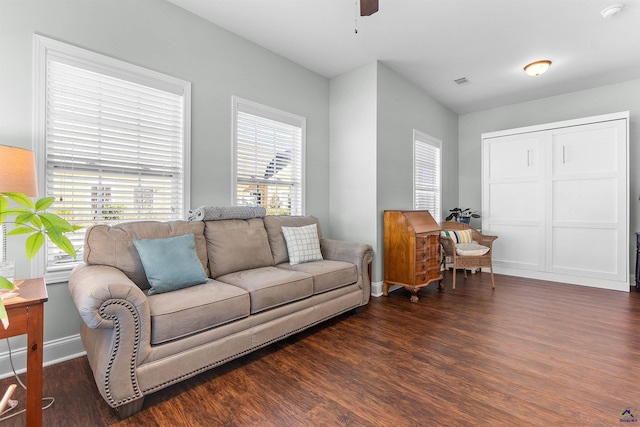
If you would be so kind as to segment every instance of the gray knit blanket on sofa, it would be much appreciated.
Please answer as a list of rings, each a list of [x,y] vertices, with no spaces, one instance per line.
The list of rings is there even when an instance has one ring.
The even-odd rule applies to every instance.
[[[221,207],[202,206],[200,207],[189,211],[187,218],[188,221],[206,221],[213,220],[236,219],[264,218],[266,214],[266,209],[263,207],[241,206]]]

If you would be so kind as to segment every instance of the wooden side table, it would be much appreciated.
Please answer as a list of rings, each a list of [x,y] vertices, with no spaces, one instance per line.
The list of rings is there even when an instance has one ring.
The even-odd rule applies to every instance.
[[[4,300],[10,324],[6,330],[0,324],[0,338],[7,338],[27,333],[27,369],[26,384],[27,388],[26,407],[26,426],[42,426],[42,388],[43,366],[43,334],[44,304],[48,299],[46,286],[44,278],[17,280],[18,296]]]

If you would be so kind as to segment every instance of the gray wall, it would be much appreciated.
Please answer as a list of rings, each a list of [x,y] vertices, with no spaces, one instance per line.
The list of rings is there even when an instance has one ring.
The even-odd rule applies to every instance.
[[[377,133],[378,137],[377,152],[377,241],[377,251],[374,280],[382,280],[383,232],[383,210],[406,209],[413,209],[413,129],[418,130],[442,141],[442,209],[443,213],[458,205],[458,126],[457,115],[444,107],[419,88],[404,79],[380,62],[378,66]]]
[[[377,69],[376,63],[372,63],[330,80],[330,226],[336,238],[370,244],[375,247],[376,219],[376,148],[377,143],[376,130],[376,91]]]
[[[443,141],[443,208],[454,207],[458,199],[457,142],[457,116],[380,62],[358,68],[331,80],[331,185],[331,227],[341,238],[369,243],[374,247],[373,282],[383,281],[383,211],[387,209],[412,209],[413,199],[413,130],[417,129]]]
[[[32,35],[36,33],[192,82],[192,178],[191,205],[229,205],[231,201],[231,96],[235,95],[303,116],[307,118],[307,212],[320,218],[325,234],[330,234],[329,218],[329,81],[273,53],[205,21],[163,0],[0,0],[0,143],[32,149],[32,64]],[[64,284],[48,284],[49,300],[45,306],[45,342],[78,334],[80,321]],[[25,260],[18,264],[18,276],[28,277],[29,267]],[[24,248],[10,252],[9,259],[24,260]]]
[[[630,265],[633,270],[635,263],[635,232],[640,230],[640,212],[639,208],[640,184],[640,170],[637,166],[640,162],[640,151],[637,144],[640,139],[640,79],[628,82],[531,101],[463,115],[459,116],[459,137],[460,205],[479,210],[481,207],[481,134],[487,132],[604,114],[625,111],[630,111],[630,135],[629,154],[630,176]]]

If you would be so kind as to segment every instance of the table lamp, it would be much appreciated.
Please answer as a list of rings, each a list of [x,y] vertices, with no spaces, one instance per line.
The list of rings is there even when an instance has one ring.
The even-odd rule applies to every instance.
[[[37,197],[37,190],[34,155],[32,151],[20,148],[0,145],[0,193],[11,192],[22,193],[29,197]],[[2,263],[6,262],[6,230],[3,222],[2,225]]]

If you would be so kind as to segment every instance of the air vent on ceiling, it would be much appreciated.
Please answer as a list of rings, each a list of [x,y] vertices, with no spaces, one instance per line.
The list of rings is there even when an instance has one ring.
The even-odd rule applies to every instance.
[[[468,79],[465,77],[460,77],[462,78],[455,79],[454,82],[459,85],[462,85],[468,83]]]

